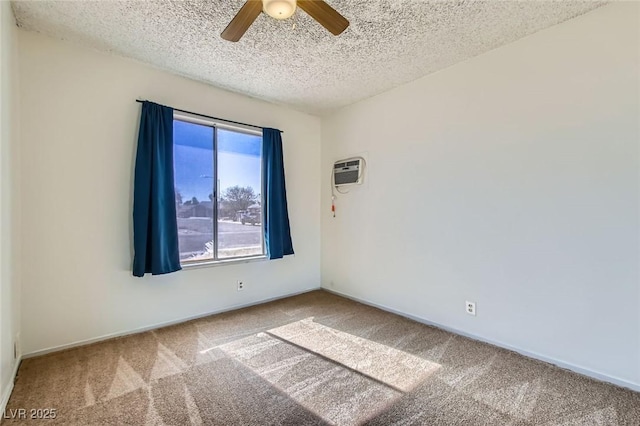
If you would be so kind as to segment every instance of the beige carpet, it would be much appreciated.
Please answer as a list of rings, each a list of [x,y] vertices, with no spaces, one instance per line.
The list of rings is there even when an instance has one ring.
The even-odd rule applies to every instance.
[[[56,420],[3,420],[2,424],[157,425],[357,425],[640,425],[640,394],[597,381],[510,352],[433,328],[320,291],[287,299],[23,361],[5,416],[19,409],[55,408]]]

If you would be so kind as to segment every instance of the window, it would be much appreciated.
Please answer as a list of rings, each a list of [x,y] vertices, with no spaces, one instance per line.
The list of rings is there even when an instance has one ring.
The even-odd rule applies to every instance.
[[[176,204],[180,258],[182,265],[251,257],[264,256],[262,196],[262,136],[260,131],[250,130],[175,112],[174,117],[174,156]]]

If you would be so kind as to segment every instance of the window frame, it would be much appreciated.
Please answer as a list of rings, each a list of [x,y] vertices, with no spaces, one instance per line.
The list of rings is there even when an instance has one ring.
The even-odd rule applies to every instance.
[[[231,124],[223,121],[208,118],[186,112],[178,111],[174,110],[173,117],[173,121],[180,121],[198,125],[202,125],[213,128],[213,191],[214,195],[213,200],[213,245],[214,247],[212,259],[180,260],[180,264],[182,268],[193,268],[211,266],[218,266],[237,263],[246,263],[256,261],[267,260],[266,245],[264,232],[265,220],[265,211],[261,207],[261,219],[260,230],[262,234],[261,239],[261,254],[220,258],[218,256],[218,207],[220,195],[220,190],[218,170],[218,129],[262,137],[262,131],[255,128],[238,124]],[[264,174],[263,170],[264,166],[261,152],[260,159],[260,205],[264,206]]]

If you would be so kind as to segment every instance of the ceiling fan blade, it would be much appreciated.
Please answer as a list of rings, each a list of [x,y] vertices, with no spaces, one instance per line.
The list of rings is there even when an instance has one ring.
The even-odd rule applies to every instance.
[[[262,11],[262,0],[248,0],[243,6],[221,34],[222,38],[229,41],[236,42],[240,40],[240,39]]]
[[[324,1],[320,0],[297,0],[297,5],[334,35],[340,35],[349,25],[349,21]]]

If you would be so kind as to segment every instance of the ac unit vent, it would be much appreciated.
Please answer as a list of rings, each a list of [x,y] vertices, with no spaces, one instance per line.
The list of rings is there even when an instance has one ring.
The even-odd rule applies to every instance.
[[[334,178],[333,182],[336,187],[340,186],[356,184],[362,184],[363,158],[353,158],[351,159],[341,160],[335,163],[334,164]]]

